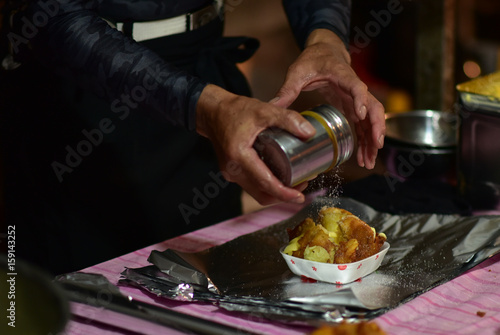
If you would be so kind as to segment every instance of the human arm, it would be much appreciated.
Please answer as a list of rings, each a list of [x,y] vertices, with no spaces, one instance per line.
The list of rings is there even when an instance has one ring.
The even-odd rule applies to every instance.
[[[287,107],[297,98],[301,91],[317,90],[322,93],[326,101],[345,113],[354,124],[358,144],[357,157],[358,164],[369,169],[374,167],[378,149],[382,148],[384,140],[385,128],[384,108],[380,102],[369,92],[367,87],[359,78],[350,65],[351,59],[347,49],[349,20],[349,1],[330,1],[306,0],[300,2],[285,0],[283,2],[295,34],[299,44],[303,49],[296,61],[289,68],[284,83],[275,96],[280,98],[275,104],[282,107]],[[305,17],[300,16],[299,9],[303,12]],[[298,33],[304,30],[308,35]]]
[[[284,187],[271,173],[258,157],[252,146],[258,133],[269,126],[284,124],[292,132],[303,138],[306,137],[293,127],[304,119],[294,111],[290,121],[285,110],[253,99],[234,95],[219,87],[205,84],[200,80],[177,70],[164,62],[152,52],[113,29],[97,15],[97,9],[76,0],[74,3],[67,2],[29,42],[29,48],[23,53],[30,57],[34,57],[55,72],[72,78],[81,86],[110,101],[113,112],[113,102],[136,97],[132,102],[137,111],[148,112],[187,129],[194,130],[194,124],[200,134],[209,138],[217,151],[221,169],[226,172],[227,179],[239,184],[263,204],[267,204],[279,201],[291,201],[302,202],[304,198],[300,191],[304,188],[305,184],[294,189]],[[22,14],[29,17],[41,8],[34,6]],[[228,169],[228,163],[237,164],[239,169]],[[242,173],[231,174],[234,170]],[[237,116],[234,111],[241,111]]]
[[[324,5],[326,1],[304,0],[302,1],[283,1],[289,3],[287,10],[296,14],[293,28],[300,46],[303,41],[304,51],[288,73],[285,83],[272,104],[280,109],[270,108],[268,104],[240,97],[232,97],[210,85],[205,88],[200,97],[197,113],[197,131],[211,139],[219,154],[219,162],[223,171],[234,171],[234,167],[228,168],[233,163],[245,170],[236,169],[237,173],[226,173],[227,179],[237,182],[262,204],[284,201],[303,202],[303,185],[291,190],[277,180],[258,157],[252,146],[258,133],[268,127],[273,126],[284,128],[300,138],[305,139],[308,133],[302,133],[296,124],[303,122],[298,113],[286,109],[296,98],[301,90],[323,89],[329,102],[344,111],[350,119],[355,121],[359,147],[358,154],[358,163],[372,169],[380,143],[373,143],[371,133],[374,128],[374,134],[383,133],[384,121],[383,109],[376,100],[369,99],[366,87],[355,74],[350,65],[350,57],[345,46],[348,42],[348,16],[345,11],[339,10],[345,3],[341,1],[330,1],[328,9],[320,16],[315,12],[318,4]],[[360,105],[356,113],[354,103],[368,106],[375,116],[373,126],[368,116],[362,121],[356,114],[364,112]],[[337,18],[340,23],[332,24],[333,18]],[[338,102],[351,105],[345,107],[339,106]],[[211,128],[217,124],[225,126],[218,128]],[[336,94],[328,94],[331,88]],[[321,64],[329,65],[322,70]],[[304,19],[303,13],[311,15]],[[358,98],[353,102],[353,95]],[[340,40],[339,35],[345,37]],[[354,92],[349,91],[354,87]]]
[[[292,188],[284,186],[271,172],[259,157],[253,146],[257,135],[266,128],[273,127],[279,127],[302,139],[306,139],[315,134],[314,128],[299,113],[251,98],[235,95],[215,85],[208,85],[203,91],[198,102],[197,111],[196,127],[197,132],[211,140],[217,152],[222,173],[227,180],[237,183],[261,204],[265,205],[280,202],[291,202],[302,203],[305,199],[302,193],[308,183],[303,183]]]
[[[191,130],[195,129],[195,110],[197,101],[206,83],[166,63],[158,55],[114,29],[100,17],[101,1],[83,0],[57,0],[45,2],[31,0],[29,5],[14,16],[14,26],[10,34],[14,55],[18,62],[37,62],[50,69],[53,73],[71,78],[81,87],[110,102],[110,109],[120,117],[127,117],[122,112],[126,103],[131,113],[141,110],[151,116]]]

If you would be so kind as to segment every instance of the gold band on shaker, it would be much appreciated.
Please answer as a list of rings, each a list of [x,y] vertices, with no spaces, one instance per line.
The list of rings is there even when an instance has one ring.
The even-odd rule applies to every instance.
[[[322,117],[316,113],[312,111],[304,111],[300,113],[302,114],[300,115],[306,115],[311,117],[318,121],[325,129],[332,142],[334,146],[334,155],[332,163],[324,172],[327,172],[334,168],[337,164],[338,158],[338,145],[336,137],[332,129]]]

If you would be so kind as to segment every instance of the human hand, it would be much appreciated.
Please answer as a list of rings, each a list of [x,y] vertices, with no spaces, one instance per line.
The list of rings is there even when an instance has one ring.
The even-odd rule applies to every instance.
[[[220,169],[226,180],[237,183],[263,206],[279,202],[289,202],[302,203],[305,199],[302,191],[307,187],[307,182],[301,184],[294,187],[286,187],[277,179],[260,158],[253,147],[255,140],[260,132],[269,127],[279,127],[304,140],[314,135],[315,131],[314,127],[304,118],[299,113],[251,98],[235,95],[215,85],[207,85],[203,91],[198,101],[196,113],[196,131],[201,135],[210,139],[217,153]]]
[[[378,150],[383,147],[385,132],[385,122],[384,107],[368,90],[366,85],[360,80],[350,65],[350,56],[343,43],[337,35],[327,29],[317,29],[311,33],[306,42],[305,48],[294,63],[289,68],[284,83],[276,95],[274,105],[286,108],[295,101],[301,91],[308,91],[317,90],[323,95],[327,102],[344,113],[349,120],[354,123],[358,146],[357,153],[357,161],[360,166],[372,169],[375,165]]]

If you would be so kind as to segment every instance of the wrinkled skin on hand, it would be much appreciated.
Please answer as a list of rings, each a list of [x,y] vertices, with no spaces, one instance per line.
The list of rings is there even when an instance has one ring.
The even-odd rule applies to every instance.
[[[328,102],[342,111],[350,121],[354,123],[358,141],[357,160],[359,165],[370,169],[374,167],[378,149],[382,148],[385,131],[384,107],[369,92],[366,86],[357,76],[350,66],[350,57],[341,40],[329,30],[319,29],[312,32],[307,41],[305,49],[298,58],[290,67],[283,85],[273,100],[269,103],[246,97],[235,95],[217,86],[207,85],[203,91],[197,104],[196,117],[196,129],[198,133],[210,139],[217,153],[221,170],[227,180],[237,183],[262,205],[266,205],[279,202],[291,202],[302,203],[305,199],[302,193],[308,182],[292,187],[286,187],[276,178],[258,156],[253,146],[258,134],[268,127],[279,127],[304,140],[314,135],[315,129],[298,112],[287,109],[302,91],[319,90]]]
[[[374,168],[377,151],[383,147],[385,132],[385,119],[383,106],[368,90],[367,86],[360,80],[350,65],[350,57],[342,41],[333,32],[323,29],[319,29],[312,32],[307,41],[305,48],[295,62],[290,66],[284,83],[276,96],[280,98],[274,103],[278,106],[288,107],[298,96],[301,91],[317,90],[323,95],[327,102],[344,113],[349,120],[354,124],[358,142],[357,161],[360,166],[370,169]]]
[[[315,131],[311,124],[297,112],[247,97],[235,95],[215,85],[208,85],[203,91],[198,102],[196,114],[196,129],[198,133],[210,139],[214,146],[218,157],[220,168],[225,178],[229,181],[237,183],[261,204],[266,205],[278,202],[291,202],[302,203],[305,199],[302,193],[308,183],[303,183],[292,188],[284,186],[272,173],[263,162],[252,147],[259,133],[270,127],[279,127],[304,140],[314,135]]]

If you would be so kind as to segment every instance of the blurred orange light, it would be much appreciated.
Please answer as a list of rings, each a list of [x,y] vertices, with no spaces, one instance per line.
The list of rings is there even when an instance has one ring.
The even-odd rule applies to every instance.
[[[463,70],[466,76],[470,78],[474,78],[478,77],[481,73],[481,69],[478,63],[474,61],[465,61],[463,65]]]

